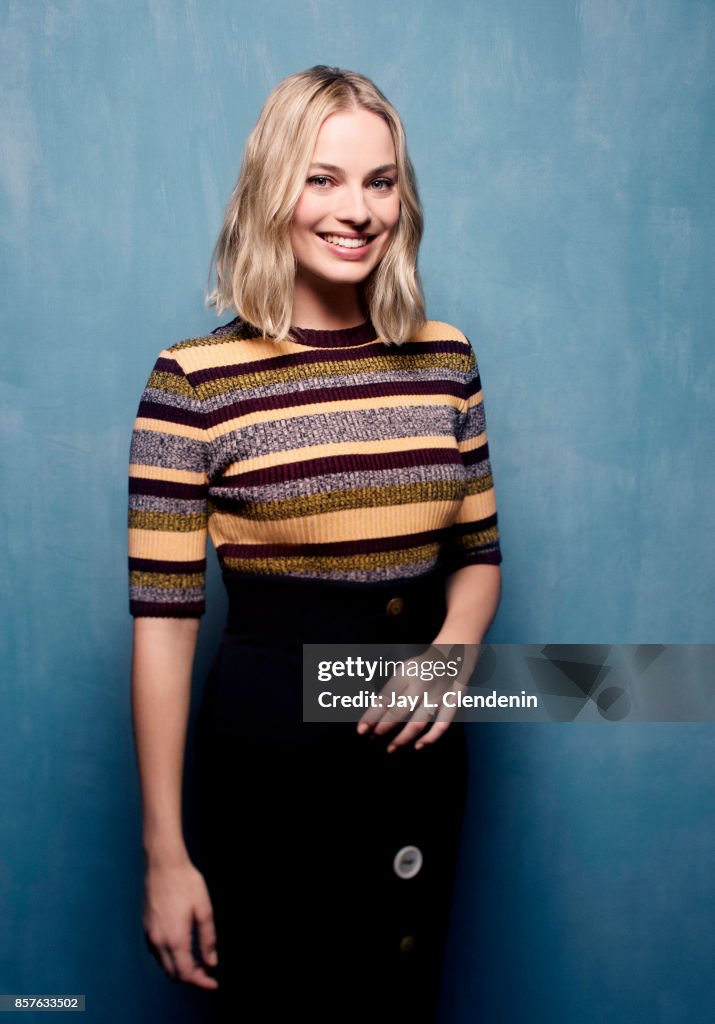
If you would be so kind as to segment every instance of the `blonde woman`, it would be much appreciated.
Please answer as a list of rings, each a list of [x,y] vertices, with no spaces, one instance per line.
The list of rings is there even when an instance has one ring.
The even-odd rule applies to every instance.
[[[208,336],[179,342],[161,350],[145,389],[131,438],[129,531],[130,609],[134,618],[133,709],[143,805],[143,842],[146,858],[144,926],[149,946],[172,978],[220,992],[225,1019],[280,1019],[283,1013],[308,1012],[313,1020],[392,1019],[434,1021],[467,777],[464,725],[445,719],[399,722],[373,709],[359,724],[302,722],[302,643],[479,644],[499,604],[501,555],[480,380],[472,345],[457,327],[426,319],[417,261],[423,218],[399,114],[371,81],[353,72],[321,66],[288,77],[272,91],[252,132],[215,251],[216,284],[209,298],[219,312],[229,308],[238,316]],[[204,604],[206,544],[211,535],[230,600],[227,623],[203,691],[196,731],[197,850],[189,852],[181,817],[182,779],[194,653]]]

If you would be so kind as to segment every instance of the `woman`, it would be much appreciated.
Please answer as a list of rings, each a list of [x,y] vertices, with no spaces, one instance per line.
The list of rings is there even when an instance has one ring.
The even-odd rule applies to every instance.
[[[150,946],[171,977],[219,991],[227,1020],[260,998],[260,1020],[303,1009],[315,1020],[388,1019],[434,1020],[467,774],[464,727],[440,715],[429,729],[414,719],[399,727],[379,710],[366,713],[359,724],[302,722],[302,643],[310,643],[479,644],[494,615],[499,597],[501,556],[479,376],[471,343],[451,325],[426,320],[416,262],[423,220],[399,114],[371,81],[355,73],[320,66],[284,79],[268,98],[250,138],[215,253],[217,283],[209,301],[239,315],[210,336],[181,342],[161,351],[144,393],[132,435],[129,526],[130,606],[134,623],[133,710],[142,790],[146,885],[144,924]],[[229,598],[228,622],[203,692],[195,745],[199,849],[191,859],[181,823],[181,782],[193,660],[204,598],[206,534],[216,548]]]

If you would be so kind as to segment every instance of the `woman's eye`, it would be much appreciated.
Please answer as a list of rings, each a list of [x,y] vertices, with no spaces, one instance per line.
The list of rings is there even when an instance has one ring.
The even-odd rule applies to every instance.
[[[377,191],[387,191],[393,187],[395,183],[394,180],[387,178],[380,178],[372,182],[373,189]]]
[[[319,176],[313,176],[308,179],[308,184],[314,184],[321,188],[326,187],[330,179],[326,176],[317,175]]]

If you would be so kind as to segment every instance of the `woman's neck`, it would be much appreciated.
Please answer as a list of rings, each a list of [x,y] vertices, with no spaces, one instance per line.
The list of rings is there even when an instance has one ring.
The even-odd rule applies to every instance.
[[[318,330],[338,330],[363,324],[368,318],[368,311],[358,287],[353,284],[340,285],[329,282],[305,282],[297,274],[293,295],[293,304],[291,322],[292,326]]]

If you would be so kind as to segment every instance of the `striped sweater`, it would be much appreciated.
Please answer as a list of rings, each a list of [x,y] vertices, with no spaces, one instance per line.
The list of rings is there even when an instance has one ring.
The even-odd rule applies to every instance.
[[[207,336],[183,341],[161,351],[144,390],[132,433],[129,474],[129,561],[130,613],[135,616],[199,617],[204,613],[207,535],[211,537],[224,575],[239,573],[367,582],[419,576],[440,565],[448,573],[471,563],[501,563],[496,510],[479,373],[469,339],[449,324],[431,321],[402,346],[385,346],[370,323],[338,331],[295,330],[297,341],[271,342],[237,319]]]

